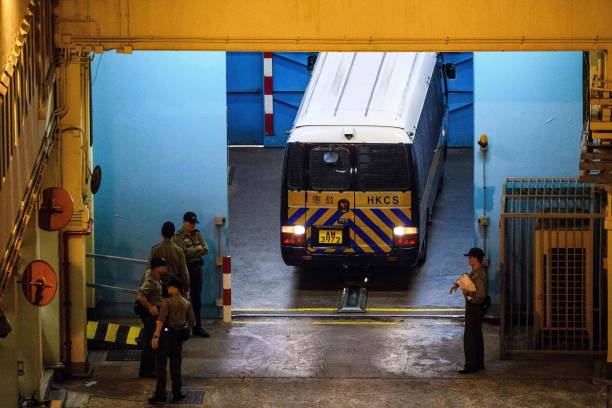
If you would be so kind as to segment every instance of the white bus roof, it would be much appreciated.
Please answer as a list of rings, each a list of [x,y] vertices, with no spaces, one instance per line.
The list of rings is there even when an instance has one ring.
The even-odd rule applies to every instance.
[[[328,125],[330,132],[341,134],[337,127],[349,128],[376,127],[394,128],[392,140],[397,138],[397,128],[406,133],[413,133],[416,129],[436,62],[437,53],[367,52],[328,52],[320,53],[311,79],[306,91],[294,124],[289,142],[310,142],[315,133],[320,136],[315,139],[325,139],[324,135],[319,135]],[[314,133],[305,128],[313,126],[318,128]],[[357,140],[344,140],[344,142],[357,142]],[[372,142],[384,140],[367,140]]]

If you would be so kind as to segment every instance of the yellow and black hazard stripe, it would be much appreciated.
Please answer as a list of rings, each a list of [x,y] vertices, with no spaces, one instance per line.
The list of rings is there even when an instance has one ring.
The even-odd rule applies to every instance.
[[[116,346],[127,346],[134,347],[138,346],[137,339],[140,334],[142,328],[138,326],[129,326],[112,323],[92,321],[88,321],[87,328],[87,338],[89,343],[93,345],[97,345],[101,347]]]
[[[304,225],[306,230],[305,243],[307,251],[311,253],[362,254],[382,254],[391,252],[393,248],[393,227],[402,226],[406,227],[415,225],[412,219],[412,198],[410,192],[334,192],[300,191],[298,192],[288,192],[288,225]],[[339,224],[348,226],[349,244],[345,246],[317,246],[315,242],[317,238],[312,236],[312,226],[331,226]],[[339,211],[339,203],[342,199],[350,204],[350,209],[344,212]]]

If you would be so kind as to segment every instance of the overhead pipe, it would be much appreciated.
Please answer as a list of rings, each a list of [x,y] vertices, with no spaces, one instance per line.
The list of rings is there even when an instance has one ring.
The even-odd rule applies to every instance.
[[[82,237],[91,235],[92,231],[93,219],[90,218],[88,222],[87,229],[74,231],[65,231],[63,234],[63,262],[61,272],[61,282],[63,282],[64,330],[65,340],[64,338],[65,354],[65,373],[70,376],[72,372],[71,350],[72,352],[71,329],[70,321],[71,317],[70,285],[69,278],[69,257],[68,242],[71,237]]]

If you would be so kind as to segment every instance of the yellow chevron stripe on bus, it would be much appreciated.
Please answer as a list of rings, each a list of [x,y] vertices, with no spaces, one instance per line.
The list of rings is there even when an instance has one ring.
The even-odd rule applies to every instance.
[[[403,222],[389,209],[383,209],[385,210],[381,210],[387,218],[389,218],[395,226],[405,226]],[[399,209],[410,218],[410,213],[407,213],[406,209],[402,208],[403,209]]]
[[[388,242],[392,242],[393,236],[393,230],[389,227],[371,210],[364,209],[365,210],[361,210],[364,216],[366,217],[376,226],[386,239],[386,241],[375,231],[371,228],[365,225],[361,225],[365,223],[357,217],[356,221],[361,228],[365,231],[367,231],[369,237],[377,243],[384,252],[388,252],[392,249]]]
[[[384,252],[389,252],[391,248],[378,235],[375,231],[374,231],[357,217],[356,222],[357,227],[379,248]],[[355,236],[356,244],[367,253],[371,253],[378,252],[378,249],[374,246],[370,245],[360,234],[356,233]]]
[[[287,219],[292,220],[296,213],[300,211],[303,211],[303,207],[290,207],[287,211]],[[292,222],[292,225],[304,225],[306,222],[306,214],[302,214],[302,215]]]

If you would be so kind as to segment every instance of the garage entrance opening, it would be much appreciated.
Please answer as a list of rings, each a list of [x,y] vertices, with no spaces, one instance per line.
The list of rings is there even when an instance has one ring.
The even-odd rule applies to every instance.
[[[438,55],[433,77],[424,77],[423,95],[417,93],[419,69],[405,79],[391,68],[412,57],[420,66],[432,56],[436,62],[436,54],[362,54],[355,64],[356,53],[339,54],[293,53],[227,53],[228,110],[230,247],[233,260],[233,305],[237,313],[302,311],[309,312],[347,311],[357,313],[368,309],[395,310],[425,306],[438,308],[462,306],[463,298],[448,296],[448,288],[459,274],[468,269],[462,254],[473,244],[473,124],[471,90],[473,86],[472,53]],[[424,232],[416,242],[417,254],[407,253],[420,259],[419,267],[394,266],[392,262],[368,262],[358,265],[354,262],[287,262],[287,248],[283,246],[281,260],[280,231],[305,209],[289,206],[290,217],[281,195],[284,147],[298,111],[302,118],[308,111],[302,102],[302,96],[311,104],[316,93],[322,99],[319,89],[326,89],[324,74],[335,56],[343,61],[353,60],[343,78],[344,84],[331,121],[337,118],[342,100],[349,112],[358,99],[357,91],[367,88],[367,118],[374,126],[378,116],[396,102],[403,106],[402,100],[427,97],[423,110],[431,113],[423,123],[416,114],[421,143],[443,128],[443,150],[447,146],[457,149],[447,152],[446,181],[425,186],[424,169],[419,169],[422,180],[418,181],[415,167],[410,183],[418,187],[418,196],[428,197],[427,202],[439,191],[438,202],[432,209],[427,203],[427,216],[419,216],[419,204],[406,199],[406,210],[380,210],[363,201],[361,210],[353,199],[341,200],[343,192],[326,192],[327,199],[345,201],[361,219],[355,220],[341,216],[338,228],[344,225],[340,247],[325,249],[325,253],[368,252],[392,248],[385,231],[404,218]],[[313,207],[310,215],[307,208],[303,226],[319,216],[318,225],[348,210],[329,208],[309,202],[298,207]],[[370,87],[353,82],[370,71],[363,71],[370,62],[380,61],[378,73],[374,69]],[[393,79],[407,84],[391,95],[381,94],[378,89]],[[445,123],[436,121],[436,109],[429,111],[438,99],[441,106],[446,102],[449,114]],[[359,155],[359,166],[365,176],[363,149],[355,147],[351,155]],[[454,68],[452,81],[446,81],[446,62]],[[374,225],[368,215],[381,218],[385,225]],[[310,90],[306,91],[312,72],[316,74]],[[306,227],[306,241],[320,238],[310,237],[310,228]],[[402,212],[389,214],[385,211]]]

